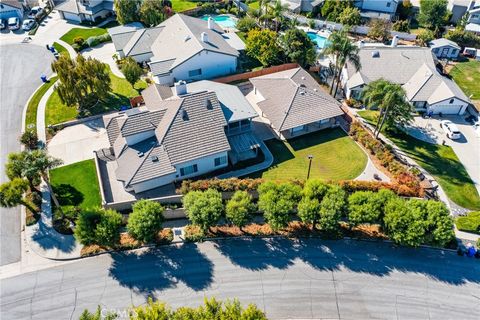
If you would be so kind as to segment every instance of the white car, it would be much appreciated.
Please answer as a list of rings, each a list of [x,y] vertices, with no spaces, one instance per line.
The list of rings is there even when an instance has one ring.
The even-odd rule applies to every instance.
[[[12,18],[9,18],[7,23],[8,25],[8,29],[11,30],[18,30],[20,27],[20,22],[19,18],[15,17],[10,17]]]
[[[32,8],[28,15],[28,18],[33,19],[34,19],[39,16],[43,11],[43,9],[41,7],[37,6]]]
[[[453,140],[459,139],[461,138],[461,134],[458,128],[454,123],[449,120],[443,120],[442,122],[441,120],[440,126],[446,134],[448,138],[452,139]]]
[[[36,23],[34,20],[30,19],[25,19],[22,24],[22,28],[24,31],[28,31],[35,27]]]

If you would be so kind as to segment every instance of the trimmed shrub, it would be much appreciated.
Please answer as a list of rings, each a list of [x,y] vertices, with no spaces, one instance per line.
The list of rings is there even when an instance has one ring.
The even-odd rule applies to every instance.
[[[241,229],[250,219],[252,214],[255,210],[255,206],[252,202],[252,197],[248,192],[244,191],[236,191],[232,198],[227,202],[226,209],[226,217],[233,225],[237,226]]]
[[[76,45],[81,46],[84,44],[85,40],[83,37],[79,36],[77,38],[76,36],[73,40],[74,44],[78,44]]]
[[[258,189],[259,193],[259,198],[258,205],[260,210],[262,211],[267,222],[274,231],[278,230],[287,226],[290,219],[290,214],[294,209],[301,197],[301,188],[297,185],[290,183],[276,184],[272,182],[267,182],[260,185]]]
[[[162,228],[162,224],[164,220],[164,216],[163,215],[164,209],[160,203],[150,200],[142,199],[134,204],[132,213],[129,216],[127,226],[128,233],[136,240],[146,243],[153,241],[158,233]]]
[[[345,211],[346,205],[345,197],[346,197],[345,191],[341,187],[337,186],[332,186],[327,192],[322,200],[320,204],[320,210],[319,225],[321,230],[328,232],[333,232],[337,231],[339,226],[339,222]]]
[[[97,36],[92,36],[87,39],[86,42],[89,47],[94,47],[101,43],[107,42],[111,41],[111,36],[107,33]]]
[[[80,212],[77,219],[74,234],[77,240],[84,245],[89,245],[94,244],[112,246],[116,245],[118,243],[119,235],[119,230],[121,225],[122,219],[120,214],[113,210],[94,209],[92,210]]]
[[[223,210],[222,198],[221,193],[213,189],[209,189],[203,192],[201,191],[192,191],[185,195],[183,199],[183,203],[187,216],[193,225],[200,227],[201,231],[205,234],[211,226],[215,225],[221,217]]]
[[[369,224],[383,224],[384,208],[388,201],[396,196],[392,191],[383,189],[378,192],[366,191],[358,191],[350,195],[348,199],[348,218],[350,226],[355,226],[366,223]]]
[[[182,184],[180,189],[180,193],[185,195],[191,191],[204,191],[208,189],[212,189],[216,190],[220,192],[232,192],[240,190],[249,191],[255,191],[258,187],[263,181],[262,179],[241,179],[237,178],[221,179],[213,178],[215,179],[201,180],[194,180],[196,181],[186,180],[182,181]]]

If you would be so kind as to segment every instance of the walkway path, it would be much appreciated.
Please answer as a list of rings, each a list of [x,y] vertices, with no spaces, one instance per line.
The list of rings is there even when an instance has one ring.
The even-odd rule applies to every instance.
[[[377,181],[379,180],[375,179],[375,175],[379,176],[382,182],[390,182],[390,178],[385,174],[381,171],[376,168],[374,164],[370,158],[367,153],[367,164],[363,172],[356,178],[353,180],[372,181]]]
[[[46,134],[46,108],[47,102],[51,95],[55,89],[55,85],[52,85],[46,92],[41,99],[38,105],[37,112],[37,124],[36,124],[38,139],[44,143],[46,144],[47,139]]]
[[[77,52],[73,49],[73,47],[64,41],[59,39],[58,38],[55,42],[59,43],[61,45],[66,48],[69,53],[69,54],[71,58],[75,58],[77,56]]]

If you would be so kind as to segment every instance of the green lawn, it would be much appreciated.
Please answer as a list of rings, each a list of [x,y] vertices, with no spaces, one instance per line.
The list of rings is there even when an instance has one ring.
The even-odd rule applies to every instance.
[[[172,0],[172,9],[176,12],[180,12],[196,8],[198,2],[194,2],[185,0]]]
[[[340,129],[328,129],[316,132],[303,136],[291,139],[285,142],[274,139],[266,141],[266,144],[274,156],[274,162],[270,168],[263,172],[254,175],[254,176],[272,180],[306,179],[309,165],[308,155],[313,155],[312,165],[310,177],[326,180],[344,180],[353,179],[360,175],[365,168],[367,163],[367,156],[355,142]]]
[[[98,104],[90,111],[91,115],[99,114],[116,109],[123,105],[129,105],[129,98],[139,95],[138,89],[143,89],[148,85],[143,81],[141,80],[136,83],[134,87],[125,79],[116,76],[110,72],[111,84],[112,92],[107,100]],[[46,126],[56,124],[74,119],[80,116],[76,107],[69,107],[63,104],[60,99],[56,90],[50,97],[47,102],[46,113]]]
[[[51,77],[48,82],[42,85],[34,94],[31,99],[28,103],[26,114],[25,124],[25,128],[30,128],[28,127],[36,126],[38,105],[41,99],[48,89],[56,82],[57,78],[58,77]]]
[[[451,147],[447,146],[431,144],[412,137],[404,133],[393,133],[389,131],[382,132],[412,159],[416,161],[419,165],[435,177],[437,181],[442,187],[450,199],[458,205],[468,209],[475,210],[480,209],[480,196],[466,170]],[[358,114],[365,118],[369,122],[375,122],[378,112],[372,111],[359,111]]]
[[[107,32],[106,28],[100,28],[97,27],[93,28],[73,28],[61,37],[60,39],[71,45],[74,43],[74,39],[77,37],[81,37],[85,40],[92,36],[98,36],[107,33]]]
[[[461,216],[457,217],[455,221],[456,223],[457,228],[462,231],[475,233],[480,234],[480,211],[476,211],[478,212],[471,212],[469,213],[465,216]]]
[[[60,167],[50,171],[50,178],[53,189],[58,198],[59,201],[62,206],[77,206],[83,209],[95,207],[101,205],[101,198],[96,169],[95,164],[93,159],[91,159]]]
[[[54,41],[53,46],[58,53],[60,54],[67,55],[65,56],[70,57],[70,55],[68,51],[65,47],[60,44]]]
[[[473,95],[472,99],[476,100],[480,99],[480,61],[471,60],[466,62],[457,63],[452,69],[449,74],[453,77],[454,81],[457,83],[467,96]]]

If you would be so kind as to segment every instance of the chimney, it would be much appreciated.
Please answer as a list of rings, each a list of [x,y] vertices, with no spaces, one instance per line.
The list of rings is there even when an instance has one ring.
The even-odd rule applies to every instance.
[[[207,43],[208,41],[208,34],[206,32],[202,32],[201,35],[201,40],[202,42]]]
[[[174,84],[174,86],[176,95],[178,96],[183,95],[187,93],[187,88],[186,81],[181,80]]]
[[[212,17],[208,17],[207,23],[208,29],[213,30],[214,28],[214,21]]]
[[[399,38],[397,37],[399,36],[395,35],[392,40],[391,45],[391,47],[397,47]]]

